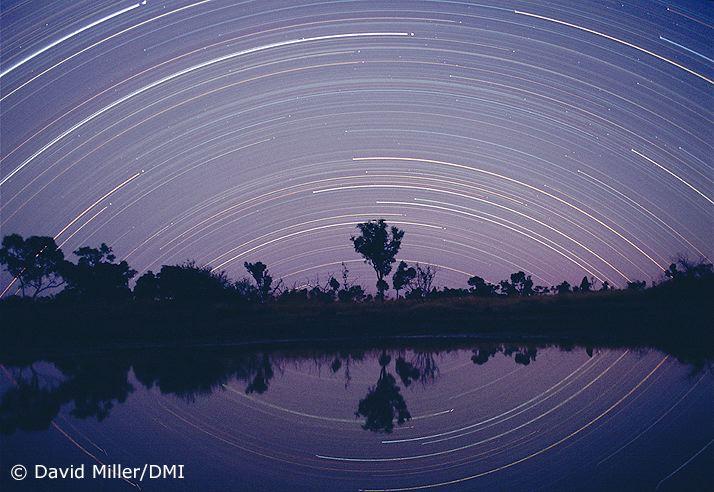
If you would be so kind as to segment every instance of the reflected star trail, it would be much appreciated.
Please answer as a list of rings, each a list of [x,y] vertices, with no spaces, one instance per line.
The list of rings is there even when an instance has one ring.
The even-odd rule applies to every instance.
[[[0,225],[3,234],[52,235],[67,253],[83,245],[109,244],[139,272],[190,259],[242,278],[244,261],[264,261],[275,275],[291,283],[334,273],[344,261],[366,287],[371,276],[348,242],[357,222],[382,217],[407,231],[400,259],[439,266],[438,284],[463,287],[470,274],[495,280],[521,269],[548,285],[589,275],[619,287],[634,279],[656,279],[677,253],[711,261],[714,257],[714,172],[711,157],[714,68],[712,44],[714,9],[709,2],[594,2],[496,1],[492,2],[420,1],[99,1],[61,2],[6,1],[0,9],[2,29],[0,69]],[[9,292],[11,279],[2,274],[0,291]]]
[[[53,364],[39,361],[0,366],[0,390],[11,392],[30,377],[68,382],[65,391],[76,399],[56,408],[56,414],[33,413],[39,446],[26,445],[32,435],[13,428],[14,419],[5,419],[4,444],[19,457],[39,453],[92,463],[141,462],[161,450],[162,458],[188,463],[183,488],[255,490],[257,484],[264,490],[374,491],[518,489],[601,490],[624,484],[635,490],[693,490],[710,476],[714,376],[709,365],[695,367],[677,361],[677,356],[646,349],[502,345],[490,342],[466,347],[341,350],[337,352],[308,349],[273,351],[197,347],[173,348],[147,356],[146,352],[65,356]],[[391,397],[402,399],[411,417],[400,424],[387,411],[380,427],[367,429],[364,415],[354,414],[379,382],[392,381]],[[117,384],[95,395],[109,410],[101,420],[71,410],[85,403],[85,384],[101,381],[109,373]],[[385,398],[372,402],[374,414],[383,415]],[[135,438],[137,427],[154,436],[151,440]],[[126,490],[126,483],[107,483],[107,490]],[[5,416],[24,409],[5,403]],[[174,489],[176,481],[167,486],[155,481],[153,487]]]

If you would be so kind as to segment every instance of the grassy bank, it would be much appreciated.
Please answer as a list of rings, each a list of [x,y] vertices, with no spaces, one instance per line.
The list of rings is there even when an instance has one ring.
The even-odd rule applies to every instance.
[[[668,284],[643,291],[616,291],[521,298],[467,297],[361,303],[283,303],[255,304],[224,302],[220,303],[145,303],[130,301],[107,304],[88,304],[75,301],[46,299],[34,302],[14,299],[0,303],[0,316],[3,321],[1,351],[14,351],[45,347],[109,345],[140,342],[163,344],[205,342],[213,343],[325,338],[368,338],[372,337],[457,334],[466,335],[567,337],[584,341],[682,345],[695,347],[704,344],[714,345],[711,315],[711,281],[694,285]]]

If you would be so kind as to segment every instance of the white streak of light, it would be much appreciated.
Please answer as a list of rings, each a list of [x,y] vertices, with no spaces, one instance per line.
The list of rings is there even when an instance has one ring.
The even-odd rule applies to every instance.
[[[62,37],[26,57],[4,70],[0,71],[0,78],[1,78],[22,65],[63,42],[83,32],[109,20],[141,6],[141,2],[120,10],[95,21]]]
[[[521,11],[514,10],[514,13],[540,19],[552,22],[577,29],[614,41],[642,52],[661,60],[685,71],[709,83],[714,85],[714,80],[713,80],[686,67],[674,61],[639,46],[609,35],[585,27],[548,17]]]
[[[632,152],[643,158],[674,177],[681,182],[701,196],[711,204],[714,205],[714,201],[713,201],[703,193],[682,178],[677,175],[671,171],[659,164],[650,158],[635,150],[636,149],[631,149]]]

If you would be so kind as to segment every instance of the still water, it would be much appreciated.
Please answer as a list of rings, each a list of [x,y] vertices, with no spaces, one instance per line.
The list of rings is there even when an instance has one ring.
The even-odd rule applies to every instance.
[[[714,481],[714,375],[710,364],[693,365],[656,350],[469,343],[431,345],[424,342],[383,348],[249,350],[244,348],[202,348],[86,354],[55,358],[3,360],[0,369],[1,490],[268,490],[585,490],[713,490]],[[182,465],[184,479],[91,479],[92,466],[107,464],[141,467],[145,464]],[[85,479],[34,479],[35,464],[56,467],[85,466]],[[9,469],[15,464],[26,465],[31,475],[21,482],[10,479]]]

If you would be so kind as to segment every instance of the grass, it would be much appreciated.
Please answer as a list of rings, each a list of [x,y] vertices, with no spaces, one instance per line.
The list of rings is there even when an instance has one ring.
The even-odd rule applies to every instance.
[[[212,343],[343,338],[369,338],[411,336],[436,336],[543,337],[578,340],[584,342],[621,342],[694,347],[704,344],[714,345],[711,323],[710,298],[714,288],[711,278],[687,283],[667,284],[641,291],[616,291],[523,298],[479,298],[475,296],[418,300],[404,299],[354,304],[305,302],[295,304],[274,302],[264,305],[228,301],[211,303],[143,303],[131,301],[98,303],[45,299],[33,302],[17,299],[0,302],[0,317],[3,321],[0,352],[68,346],[109,346],[130,343],[172,344],[179,343]]]

